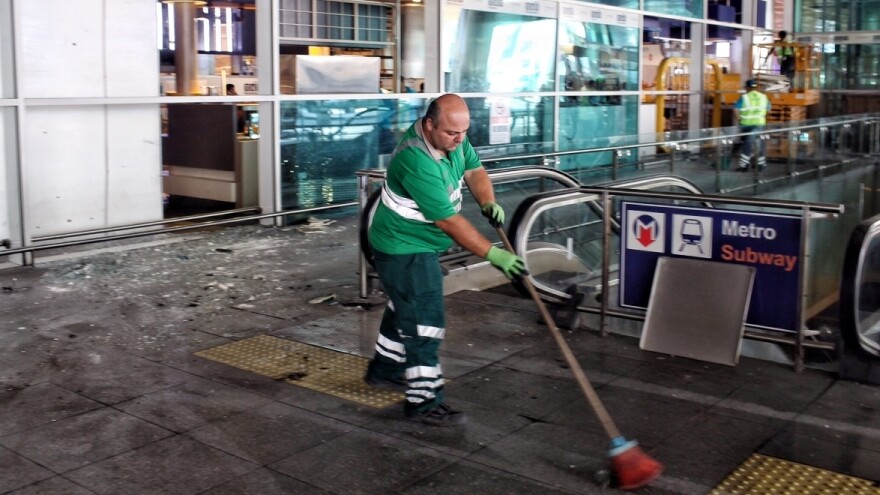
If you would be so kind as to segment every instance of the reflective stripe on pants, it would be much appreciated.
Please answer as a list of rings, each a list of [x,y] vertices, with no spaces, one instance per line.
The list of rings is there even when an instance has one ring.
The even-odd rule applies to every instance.
[[[442,274],[437,253],[421,253],[405,255],[391,255],[375,251],[374,256],[376,270],[383,288],[392,302],[386,307],[382,321],[374,359],[374,371],[388,378],[405,374],[408,384],[405,406],[407,411],[420,411],[429,409],[443,401],[443,376],[438,357],[438,351],[445,332],[445,322]]]

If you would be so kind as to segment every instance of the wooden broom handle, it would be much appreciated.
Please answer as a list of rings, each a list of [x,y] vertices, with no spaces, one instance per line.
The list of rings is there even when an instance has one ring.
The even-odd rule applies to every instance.
[[[586,376],[576,358],[555,323],[546,306],[534,287],[527,273],[520,278],[538,308],[544,321],[557,343],[565,359],[593,410],[609,437],[613,439],[621,436],[620,430],[616,426],[607,410]],[[507,250],[515,254],[515,251],[503,229],[499,227],[494,227]]]

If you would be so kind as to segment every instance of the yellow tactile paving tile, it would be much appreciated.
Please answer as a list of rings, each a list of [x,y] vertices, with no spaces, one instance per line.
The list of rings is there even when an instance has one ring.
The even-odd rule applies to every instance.
[[[753,454],[729,476],[710,492],[710,495],[863,495],[880,495],[880,489],[872,481],[845,475],[822,469],[758,454]]]
[[[258,374],[376,408],[382,408],[403,400],[403,394],[374,388],[365,384],[362,379],[368,363],[368,359],[290,340],[266,335],[261,335],[198,352],[197,356],[219,362]]]

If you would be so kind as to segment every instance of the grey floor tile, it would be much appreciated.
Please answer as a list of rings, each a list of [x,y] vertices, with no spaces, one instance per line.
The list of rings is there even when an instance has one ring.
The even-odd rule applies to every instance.
[[[196,319],[191,319],[186,326],[191,329],[229,339],[238,340],[269,332],[291,325],[288,320],[259,314],[236,308],[225,308]]]
[[[289,389],[288,393],[278,401],[353,425],[362,426],[374,422],[380,415],[382,410],[356,402],[307,388],[285,383]]]
[[[198,378],[191,378],[183,384],[145,395],[117,405],[120,410],[159,425],[175,432],[184,432],[210,421],[218,419],[240,412],[259,407],[269,401],[264,397],[248,392],[244,389]]]
[[[658,393],[675,396],[691,395],[713,404],[728,396],[739,387],[740,382],[735,375],[727,372],[719,373],[671,365],[662,361],[655,362],[645,362],[623,377],[640,383],[656,385]]]
[[[94,495],[94,492],[77,485],[70,481],[60,476],[56,476],[45,480],[40,481],[8,493],[5,495]]]
[[[719,402],[714,412],[739,416],[746,414],[754,415],[756,419],[763,416],[767,421],[789,420],[794,415],[802,411],[824,393],[831,384],[833,379],[829,374],[813,370],[806,370],[797,374],[791,367],[769,363],[757,363],[753,360],[748,360],[737,372],[737,378],[740,384],[736,390]]]
[[[530,418],[542,418],[582,394],[574,380],[555,379],[500,367],[492,366],[472,373],[455,382],[454,396],[471,402],[485,405]]]
[[[99,403],[55,385],[47,383],[17,389],[0,391],[0,435],[6,435],[24,430],[29,428],[102,407]]]
[[[186,437],[175,436],[67,473],[65,477],[99,494],[114,495],[127,494],[186,495],[198,493],[236,478],[257,468],[254,464],[222,452]]]
[[[767,442],[777,432],[774,427],[765,423],[742,420],[726,416],[706,413],[698,417],[682,423],[677,430],[658,445],[646,450],[648,454],[665,466],[664,476],[671,478],[709,487],[715,486],[744,461],[761,445]],[[677,421],[674,417],[666,421]]]
[[[138,447],[171,435],[169,431],[131,416],[112,409],[104,408],[64,419],[31,429],[26,432],[0,437],[0,444],[45,466],[57,473],[62,473]]]
[[[305,305],[292,305],[290,296],[284,295],[269,294],[261,297],[255,297],[249,300],[235,303],[233,307],[247,312],[283,320],[289,323],[304,320],[309,320],[317,313],[322,313],[326,316],[337,313],[334,309],[328,306],[316,305],[312,307]]]
[[[618,428],[626,438],[638,440],[642,446],[650,447],[662,441],[684,425],[707,411],[709,407],[700,403],[652,393],[616,386],[615,382],[597,389],[597,395]],[[585,397],[582,396],[560,407],[557,411],[542,418],[546,422],[563,425],[576,429],[603,433],[602,425]]]
[[[447,402],[454,408],[467,414],[467,423],[460,427],[449,428],[432,426],[406,419],[401,406],[393,406],[379,412],[380,419],[367,425],[366,428],[450,454],[457,457],[463,457],[505,437],[531,423],[529,419],[488,402],[474,403],[458,399],[454,393],[447,395]]]
[[[849,381],[836,381],[832,386],[804,411],[805,414],[838,421],[867,425],[880,425],[880,387],[873,385],[867,385]]]
[[[498,365],[520,371],[565,380],[575,380],[573,372],[560,350],[554,343],[548,341],[539,345],[532,347],[499,362]],[[580,352],[575,355],[578,363],[594,386],[606,383],[634,369],[640,365],[642,361],[589,351],[591,352]]]
[[[18,488],[23,487],[44,479],[51,478],[55,474],[50,471],[41,467],[33,462],[7,449],[0,447],[0,493],[4,493]]]
[[[288,495],[292,494],[313,495],[333,495],[333,493],[282,474],[268,469],[260,469],[203,492],[198,495]]]
[[[556,495],[575,493],[602,493],[601,489],[574,492],[548,486],[521,476],[474,463],[459,462],[432,474],[401,490],[400,493],[407,495]]]
[[[335,493],[356,494],[384,494],[408,485],[456,460],[450,456],[425,447],[377,433],[365,432],[352,432],[305,451],[296,454],[274,464],[269,467],[287,475]]]
[[[189,378],[187,374],[154,362],[125,353],[110,347],[102,347],[93,349],[83,349],[66,354],[62,359],[64,373],[56,376],[53,381],[85,396],[106,404],[114,404],[155,391],[181,384]]]
[[[190,432],[190,436],[206,444],[226,452],[262,465],[269,464],[332,439],[353,429],[353,426],[288,405],[277,403],[271,403],[262,407],[207,424]]]
[[[607,469],[606,455],[608,448],[608,439],[602,433],[578,431],[562,426],[545,423],[534,423],[509,435],[469,456],[468,460],[520,475],[556,487],[578,492],[586,484],[595,484],[595,474],[598,470]]]

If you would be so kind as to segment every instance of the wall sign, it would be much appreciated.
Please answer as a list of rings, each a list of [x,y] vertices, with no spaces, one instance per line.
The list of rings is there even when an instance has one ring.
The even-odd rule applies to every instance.
[[[620,273],[620,301],[622,306],[643,309],[647,308],[657,260],[662,256],[701,258],[716,261],[749,265],[756,267],[752,297],[746,322],[750,325],[771,330],[794,332],[799,328],[798,306],[802,219],[797,216],[778,215],[715,209],[623,202],[622,247]]]

